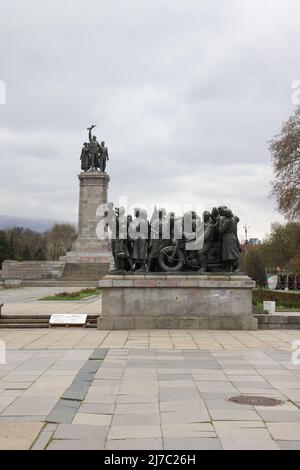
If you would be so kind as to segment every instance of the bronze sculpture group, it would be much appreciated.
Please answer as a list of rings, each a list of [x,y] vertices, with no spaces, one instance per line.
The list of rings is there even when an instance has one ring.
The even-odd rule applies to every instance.
[[[237,227],[239,220],[228,207],[224,206],[213,208],[211,212],[205,211],[201,219],[195,212],[186,213],[181,217],[176,217],[174,213],[167,213],[165,209],[155,210],[149,222],[145,210],[138,208],[134,209],[134,217],[125,214],[125,209],[121,207],[114,209],[113,204],[109,203],[105,215],[111,234],[111,242],[116,272],[170,272],[195,271],[200,274],[207,272],[239,272],[239,262],[241,249],[237,233]]]
[[[241,250],[237,232],[238,219],[227,206],[214,207],[211,212],[205,211],[200,218],[193,210],[177,218],[173,212],[168,213],[165,209],[155,209],[150,221],[146,210],[139,208],[134,209],[134,216],[128,215],[123,207],[115,208],[110,202],[105,213],[106,222],[111,234],[111,247],[117,272],[170,272],[195,271],[201,274],[208,272],[239,272],[240,256]],[[96,171],[105,172],[106,164],[109,159],[107,146],[103,140],[100,144],[92,131],[97,125],[91,125],[88,129],[89,143],[84,143],[81,154],[81,168],[83,172]]]
[[[98,171],[105,172],[106,168],[106,163],[109,159],[108,154],[108,150],[103,140],[100,144],[97,140],[96,136],[92,135],[92,129],[97,125],[92,125],[87,129],[89,132],[89,143],[85,142],[82,149],[80,158],[81,162],[81,170],[85,172],[88,171]]]

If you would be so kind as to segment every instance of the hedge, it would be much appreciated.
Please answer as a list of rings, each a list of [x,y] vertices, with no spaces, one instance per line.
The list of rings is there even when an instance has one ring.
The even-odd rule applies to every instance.
[[[261,303],[264,301],[275,301],[278,306],[294,308],[300,308],[300,293],[294,292],[290,292],[277,291],[261,289],[255,289],[253,292],[253,303],[256,305]]]

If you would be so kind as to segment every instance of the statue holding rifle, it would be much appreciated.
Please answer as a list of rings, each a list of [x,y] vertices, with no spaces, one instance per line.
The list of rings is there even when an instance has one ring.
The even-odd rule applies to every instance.
[[[96,170],[99,166],[99,149],[100,145],[95,135],[92,135],[92,131],[96,126],[97,125],[92,125],[87,129],[89,132],[89,146],[90,160],[90,164],[91,170]]]

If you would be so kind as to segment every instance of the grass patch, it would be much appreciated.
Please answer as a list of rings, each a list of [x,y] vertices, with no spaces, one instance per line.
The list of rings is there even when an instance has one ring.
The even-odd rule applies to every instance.
[[[47,301],[54,301],[75,300],[82,300],[82,299],[97,295],[100,295],[102,289],[98,288],[87,288],[82,290],[73,292],[64,292],[58,293],[53,296],[47,296],[40,299],[38,300]]]

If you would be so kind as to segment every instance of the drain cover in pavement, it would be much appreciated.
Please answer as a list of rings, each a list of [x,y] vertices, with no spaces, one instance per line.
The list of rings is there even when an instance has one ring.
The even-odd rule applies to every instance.
[[[260,396],[238,396],[236,397],[229,398],[229,401],[240,404],[244,405],[261,406],[275,406],[284,403],[280,400],[272,398]]]

